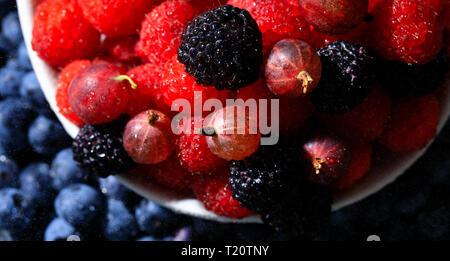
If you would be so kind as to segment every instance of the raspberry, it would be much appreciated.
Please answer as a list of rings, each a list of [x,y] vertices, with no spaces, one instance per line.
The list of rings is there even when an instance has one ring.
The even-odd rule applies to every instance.
[[[394,152],[411,152],[425,147],[436,135],[437,126],[439,121],[439,102],[433,94],[429,94],[421,97],[416,97],[405,100],[398,103],[393,107],[391,119],[387,127],[380,140],[380,142],[390,150]]]
[[[194,8],[198,13],[202,13],[218,7],[226,4],[227,0],[215,0],[211,1],[199,0],[187,0]]]
[[[423,64],[432,60],[442,48],[443,44],[443,40],[442,25],[439,21],[439,9],[440,4],[435,2],[442,1],[410,0],[387,0],[379,3],[375,8],[372,14],[375,18],[371,29],[373,46],[386,60],[399,60],[407,63],[416,64]]]
[[[234,92],[227,90],[220,91],[211,87],[205,87],[197,84],[194,78],[188,75],[185,71],[184,65],[177,61],[174,56],[174,58],[167,62],[165,66],[165,71],[161,86],[165,102],[169,106],[175,105],[174,101],[178,99],[187,99],[191,105],[191,109],[193,110],[194,98],[194,91],[202,91],[202,101],[212,98],[219,99],[224,105],[227,99],[234,98]]]
[[[370,24],[363,21],[358,27],[347,33],[343,34],[330,34],[322,33],[314,29],[314,27],[310,26],[310,38],[306,40],[316,49],[320,49],[334,42],[339,40],[343,41],[347,41],[351,43],[366,46],[367,44],[367,39],[368,29]]]
[[[33,23],[32,40],[32,46],[41,58],[53,66],[63,66],[74,60],[88,58],[92,56],[100,45],[100,35],[91,24],[84,19],[82,12],[76,0],[46,0],[37,7]]]
[[[368,144],[364,144],[362,145],[352,146],[351,151],[351,158],[349,166],[347,170],[338,180],[328,186],[334,190],[343,190],[352,186],[358,181],[362,179],[369,170],[371,166],[372,145]]]
[[[375,87],[363,102],[352,110],[344,114],[335,114],[333,115],[321,113],[320,118],[322,122],[326,127],[342,137],[352,142],[370,142],[381,136],[387,123],[388,122],[391,110],[391,101],[385,90],[379,87]]]
[[[144,165],[138,166],[137,170],[132,171],[132,175],[136,177],[137,179],[142,180],[141,184],[149,183],[148,181],[155,183],[165,188],[171,189],[180,192],[186,192],[190,190],[190,187],[197,176],[190,173],[184,168],[180,165],[178,160],[175,154],[172,154],[168,159],[158,164],[148,165]],[[144,172],[147,175],[143,175]]]
[[[83,120],[82,120],[75,114],[70,106],[68,96],[68,91],[72,80],[78,72],[87,67],[92,63],[88,60],[76,60],[66,66],[61,72],[58,79],[58,84],[55,97],[56,103],[59,109],[59,112],[67,119],[76,125],[80,127],[84,124]]]
[[[156,7],[149,13],[142,24],[140,35],[140,41],[136,46],[138,54],[142,57],[144,61],[156,64],[163,64],[177,54],[178,48],[181,42],[181,35],[188,23],[193,19],[195,14],[193,8],[189,3],[179,0],[181,1],[167,1]]]
[[[197,198],[204,204],[205,208],[219,215],[231,218],[243,218],[252,214],[251,211],[241,206],[238,201],[233,199],[228,180],[228,168],[221,168],[221,170],[213,176],[204,175],[203,177],[194,182],[192,188]]]
[[[252,16],[256,21],[262,33],[264,50],[267,51],[277,42],[283,39],[301,39],[308,42],[309,34],[309,27],[303,17],[299,7],[291,4],[292,1],[282,0],[262,0],[258,1],[250,0],[230,0],[226,3],[249,11]]]
[[[145,110],[150,108],[158,110],[169,116],[170,114],[170,107],[164,103],[161,87],[161,81],[163,77],[163,67],[150,63],[148,64],[140,65],[128,71],[127,73],[138,86],[136,90],[130,90],[129,103],[126,110],[126,113],[133,116]]]
[[[108,54],[112,57],[116,59],[120,62],[128,64],[137,64],[141,61],[135,51],[135,47],[137,40],[138,42],[138,37],[134,36],[122,36],[120,37],[106,38],[103,43],[103,47]]]
[[[186,168],[189,172],[198,173],[209,173],[214,168],[225,164],[226,161],[214,155],[210,150],[207,144],[205,135],[199,134],[195,134],[199,131],[195,129],[196,122],[201,129],[203,125],[203,119],[191,117],[193,118],[184,118],[179,122],[178,129],[183,132],[178,136],[176,141],[178,156],[182,166]],[[186,134],[187,131],[190,131],[190,134]]]
[[[84,16],[97,30],[109,37],[125,35],[131,35],[136,33],[141,23],[144,19],[146,13],[150,11],[158,1],[156,0],[78,0]]]

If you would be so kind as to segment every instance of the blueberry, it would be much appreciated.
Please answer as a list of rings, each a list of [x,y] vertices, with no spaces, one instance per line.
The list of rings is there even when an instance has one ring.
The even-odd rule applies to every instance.
[[[187,226],[178,230],[175,234],[173,238],[173,241],[191,241],[192,239],[192,227],[188,226]]]
[[[61,218],[56,218],[51,221],[51,222],[47,227],[44,234],[44,240],[47,241],[67,241],[68,237],[74,235],[81,237],[80,233],[76,230],[76,228],[63,219]]]
[[[15,161],[11,159],[4,155],[0,155],[0,189],[8,187],[15,187],[18,185],[17,178],[18,167]]]
[[[52,185],[55,190],[60,190],[69,185],[75,183],[84,183],[92,185],[96,185],[95,179],[90,176],[84,171],[79,168],[77,164],[73,159],[73,154],[71,148],[66,148],[57,153],[55,157],[52,162],[50,170],[50,175],[52,179]]]
[[[22,98],[28,100],[31,104],[37,108],[39,108],[44,107],[47,103],[44,94],[41,89],[40,86],[39,82],[34,72],[30,72],[25,74],[22,80],[20,90],[20,94]]]
[[[36,115],[36,113],[33,109],[33,106],[27,101],[23,99],[19,98],[8,98],[0,102],[0,135],[1,133],[2,127],[9,129],[15,134],[18,132],[27,130],[30,123],[32,122]],[[12,137],[8,137],[9,139],[14,138]]]
[[[29,71],[33,69],[31,63],[26,46],[24,42],[22,42],[19,46],[18,50],[17,51],[17,58],[19,66],[24,70]]]
[[[177,216],[172,212],[162,207],[151,201],[142,200],[135,210],[135,216],[139,226],[140,230],[149,234],[152,235],[162,236],[171,234],[176,229],[177,223]]]
[[[14,50],[14,46],[1,34],[0,35],[0,51],[6,53],[10,52]]]
[[[3,18],[2,25],[2,35],[14,46],[18,46],[23,40],[23,38],[21,30],[19,18],[17,12],[11,12]]]
[[[142,237],[136,240],[137,241],[145,242],[149,242],[158,241],[158,240],[151,236],[145,236],[143,237]]]
[[[443,206],[439,208],[431,211],[422,212],[417,219],[418,229],[422,238],[420,239],[431,240],[443,240],[447,239],[450,235],[450,210],[448,206]]]
[[[223,239],[223,235],[230,231],[230,227],[229,224],[224,224],[208,220],[201,219],[197,218],[193,218],[192,221],[193,232],[193,236],[194,240],[213,240],[218,237],[222,237]]]
[[[127,207],[132,208],[138,203],[139,203],[142,198],[135,193],[124,186],[123,186],[117,178],[113,176],[109,176],[106,178],[98,178],[100,191],[108,198],[116,199],[123,202]]]
[[[53,188],[51,185],[52,180],[49,173],[49,164],[41,162],[36,163],[31,163],[21,171],[20,176],[20,187],[22,191],[23,191],[38,203],[42,205],[49,204],[52,200],[55,193]]]
[[[0,190],[0,227],[7,229],[14,235],[18,235],[24,234],[27,230],[31,228],[33,220],[35,216],[36,210],[32,200],[23,192],[17,189],[13,188],[7,188]]]
[[[129,211],[122,202],[114,199],[108,199],[108,211],[106,217],[106,221],[104,231],[104,235],[105,239],[112,241],[129,241],[133,239],[138,233],[138,226],[135,218]]]
[[[48,118],[40,114],[34,121],[31,125],[28,132],[28,141],[31,147],[38,153],[49,157],[70,144],[70,138],[65,131],[59,122]]]
[[[55,200],[54,204],[55,210],[58,216],[63,218],[68,222],[76,227],[87,227],[94,224],[104,213],[106,203],[102,195],[96,190],[88,185],[80,184],[73,184],[61,190]]]
[[[20,96],[19,87],[21,83],[21,81],[24,75],[24,71],[18,70],[9,66],[6,66],[1,69],[0,70],[0,94],[3,98],[12,97],[18,97]]]

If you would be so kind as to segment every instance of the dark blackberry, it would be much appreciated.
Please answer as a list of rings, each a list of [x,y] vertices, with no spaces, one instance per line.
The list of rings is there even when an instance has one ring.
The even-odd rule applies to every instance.
[[[298,188],[305,180],[304,164],[302,164],[302,157],[297,146],[291,145],[287,145],[282,143],[274,146],[261,146],[259,150],[251,156],[241,161],[232,161],[230,173],[230,187],[234,198],[243,206],[256,212],[263,212],[266,208],[270,209],[281,201],[284,201],[293,194],[295,194]]]
[[[125,172],[132,169],[136,165],[123,148],[122,141],[122,133],[126,122],[124,118],[121,118],[110,123],[98,125],[85,124],[80,130],[73,142],[72,147],[74,159],[79,164],[81,168],[101,177],[106,177],[110,175]]]
[[[322,75],[317,87],[311,94],[311,100],[316,107],[318,111],[333,114],[339,113],[341,114],[349,111],[361,103],[369,94],[375,78],[373,72],[375,59],[366,48],[358,45],[354,45],[345,41],[336,41],[318,51],[322,64]]]
[[[234,7],[230,5],[226,5],[209,11],[202,14],[189,23],[182,35],[182,42],[178,50],[178,59],[181,63],[185,64],[187,73],[195,78],[197,83],[206,86],[214,86],[217,90],[227,89],[236,90],[251,84],[258,79],[263,58],[262,49],[262,35],[255,20],[253,19],[248,11]]]
[[[297,192],[294,197],[285,199],[285,202],[281,202],[272,209],[268,209],[260,213],[263,222],[271,227],[275,230],[295,237],[300,237],[303,239],[309,239],[313,236],[325,231],[330,224],[331,210],[331,205],[332,201],[331,194],[327,188],[323,186],[309,182],[306,182],[297,188]]]
[[[443,49],[435,59],[428,63],[427,64],[419,65],[408,64],[400,61],[395,61],[381,60],[376,69],[378,78],[390,95],[394,97],[399,97],[422,96],[430,92],[435,90],[442,85],[449,70],[449,61],[447,52]]]

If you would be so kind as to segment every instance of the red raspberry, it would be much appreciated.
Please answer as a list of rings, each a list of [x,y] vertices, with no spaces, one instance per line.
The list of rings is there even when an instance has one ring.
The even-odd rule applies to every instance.
[[[310,38],[306,40],[310,43],[313,48],[318,49],[322,48],[338,40],[345,40],[355,44],[363,45],[363,46],[367,45],[367,40],[366,40],[368,32],[369,23],[363,22],[358,27],[347,33],[343,34],[328,34],[319,32],[314,29],[314,27],[310,26]]]
[[[304,124],[310,117],[314,111],[314,107],[307,97],[296,99],[287,99],[278,97],[271,93],[265,84],[264,80],[261,79],[251,85],[238,90],[236,98],[245,100],[254,99],[258,102],[261,99],[267,99],[268,108],[266,112],[268,126],[271,126],[271,99],[279,99],[279,123],[280,133],[288,135],[290,134],[297,133],[304,125]]]
[[[161,89],[161,83],[163,71],[160,66],[148,63],[148,64],[138,66],[128,71],[127,75],[131,77],[138,86],[136,90],[131,89],[130,92],[129,103],[126,110],[126,113],[133,116],[149,108],[155,109],[162,112],[167,115],[170,115],[170,107],[164,103],[163,96]]]
[[[211,1],[199,0],[187,0],[194,8],[198,13],[202,13],[218,7],[226,4],[227,0],[215,0]]]
[[[32,46],[41,58],[53,66],[63,66],[74,60],[88,58],[94,54],[100,45],[100,35],[91,24],[84,19],[82,12],[76,0],[47,0],[38,5],[36,10],[36,14],[34,18],[32,34]]]
[[[363,178],[370,169],[371,165],[372,149],[372,145],[368,144],[364,144],[362,145],[352,146],[351,151],[351,158],[349,166],[346,172],[341,176],[340,176],[338,180],[332,183],[329,187],[334,190],[343,190],[350,187]]]
[[[144,19],[146,13],[152,9],[158,1],[156,0],[78,0],[84,16],[97,30],[109,37],[125,35],[132,35],[137,32],[141,23]]]
[[[352,142],[370,142],[381,136],[389,119],[391,108],[391,101],[385,90],[377,86],[362,103],[352,110],[344,114],[337,114],[333,115],[321,113],[320,118],[325,126],[340,136]]]
[[[208,173],[214,168],[225,164],[225,160],[218,157],[211,152],[207,144],[205,135],[197,134],[198,129],[195,129],[195,123],[199,124],[200,129],[203,124],[203,119],[190,117],[188,118],[183,118],[179,123],[178,130],[183,131],[177,138],[176,144],[177,146],[178,157],[182,166],[186,168],[189,172],[198,173]],[[188,132],[189,130],[191,134],[184,134]]]
[[[132,176],[133,179],[137,179],[140,184],[154,183],[162,187],[173,190],[179,192],[188,192],[194,180],[199,177],[190,173],[183,168],[181,166],[175,154],[172,154],[169,158],[162,162],[157,164],[147,165],[140,165],[134,170],[127,174],[128,175]]]
[[[119,36],[121,37],[106,38],[102,45],[104,49],[110,56],[114,58],[120,62],[128,64],[139,64],[140,60],[138,56],[135,51],[135,46],[138,40],[138,36]]]
[[[374,20],[371,30],[373,48],[377,50],[385,59],[392,60],[398,60],[413,64],[423,64],[432,60],[442,48],[443,44],[443,33],[442,23],[439,23],[439,12],[440,0],[386,0],[379,3],[373,11]]]
[[[76,125],[80,127],[85,123],[75,114],[70,106],[68,96],[68,90],[70,86],[72,80],[78,72],[87,67],[92,63],[88,60],[76,60],[66,66],[61,72],[58,79],[58,84],[55,97],[56,103],[60,113],[67,119]]]
[[[136,46],[137,52],[143,59],[143,61],[158,64],[163,64],[177,54],[178,47],[181,43],[181,35],[188,23],[193,19],[195,15],[193,7],[189,3],[179,0],[181,1],[167,1],[156,7],[147,15],[142,25],[140,36],[140,42]]]
[[[371,13],[376,6],[377,5],[381,2],[385,0],[369,0],[368,13]]]
[[[308,42],[309,36],[309,27],[302,15],[299,7],[291,4],[292,0],[262,0],[258,1],[250,0],[229,0],[228,4],[247,10],[256,21],[262,33],[264,50],[267,51],[278,41],[284,39],[301,39]]]
[[[393,152],[412,152],[424,148],[436,135],[437,126],[439,121],[439,102],[433,94],[429,94],[421,97],[415,97],[398,103],[393,107],[391,119],[387,127],[380,140],[381,143]]]
[[[191,114],[194,114],[194,92],[199,90],[202,94],[202,102],[212,98],[220,100],[224,105],[227,99],[233,99],[235,95],[234,91],[226,90],[220,91],[212,87],[206,87],[199,85],[195,82],[195,79],[186,73],[184,64],[180,63],[174,56],[171,60],[166,63],[164,77],[162,81],[162,90],[166,104],[170,106],[174,105],[174,101],[178,99],[187,99],[191,105]]]
[[[214,176],[204,175],[193,183],[192,188],[196,196],[204,205],[206,209],[212,211],[218,215],[225,216],[231,218],[243,218],[252,214],[251,211],[241,206],[238,201],[233,198],[232,195],[228,180],[229,174],[228,168],[221,168]]]

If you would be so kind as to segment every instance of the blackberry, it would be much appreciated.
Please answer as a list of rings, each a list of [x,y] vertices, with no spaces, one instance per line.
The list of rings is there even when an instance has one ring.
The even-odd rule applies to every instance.
[[[381,60],[376,69],[378,78],[390,95],[394,97],[401,97],[422,96],[430,92],[435,90],[442,85],[449,70],[449,61],[447,52],[443,49],[434,60],[426,64],[420,65],[413,65],[398,61]]]
[[[214,86],[217,90],[227,89],[236,90],[251,84],[258,79],[263,58],[262,49],[262,35],[255,20],[251,16],[249,12],[243,9],[237,8],[230,5],[226,5],[209,11],[202,14],[189,23],[182,35],[182,42],[178,50],[178,60],[186,66],[186,70],[189,75],[193,76],[198,84],[206,86]]]
[[[305,239],[324,232],[330,223],[331,213],[331,206],[332,200],[330,191],[324,186],[305,181],[301,186],[297,188],[297,192],[294,197],[286,199],[287,201],[274,206],[274,208],[266,210],[261,213],[261,217],[264,223],[271,227],[275,230],[295,237],[301,237]]]
[[[122,140],[122,133],[126,122],[124,118],[120,118],[112,122],[98,125],[85,124],[80,130],[73,142],[72,147],[74,159],[78,163],[81,168],[86,170],[101,177],[106,177],[110,175],[127,171],[132,169],[136,165],[128,155],[123,147]]]
[[[322,76],[316,88],[311,94],[311,100],[316,107],[318,111],[333,114],[337,113],[342,114],[349,111],[361,103],[369,94],[375,78],[373,73],[375,57],[366,48],[358,45],[354,45],[345,41],[336,41],[318,51],[322,64]]]
[[[275,205],[289,197],[297,191],[299,186],[305,181],[305,175],[304,167],[298,146],[288,145],[284,143],[279,143],[278,145],[272,146],[261,146],[259,150],[251,156],[241,161],[232,161],[230,173],[230,187],[234,198],[243,206],[251,210],[259,213],[271,208]]]

